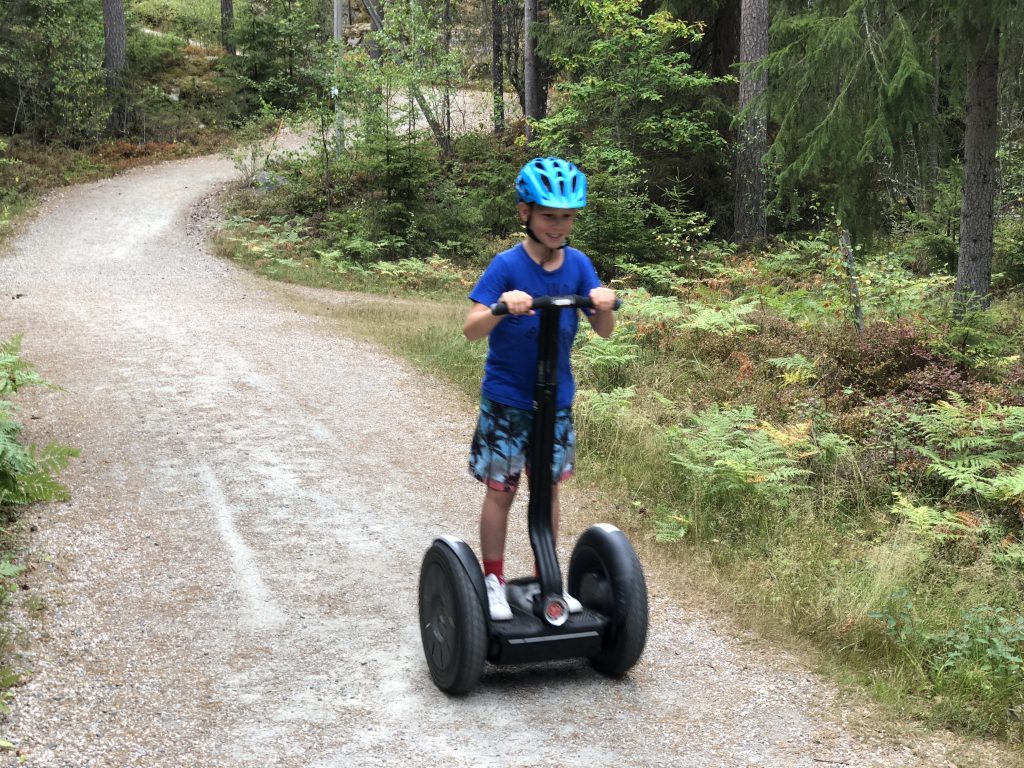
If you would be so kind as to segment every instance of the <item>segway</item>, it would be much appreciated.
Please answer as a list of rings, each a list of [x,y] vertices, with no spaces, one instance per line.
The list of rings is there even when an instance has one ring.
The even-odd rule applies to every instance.
[[[439,688],[449,694],[464,694],[477,685],[486,661],[498,666],[586,657],[595,671],[611,677],[622,676],[637,663],[645,646],[648,623],[647,589],[639,559],[624,533],[610,524],[596,524],[587,529],[575,544],[569,564],[568,591],[582,603],[583,611],[571,615],[563,598],[561,572],[556,554],[551,515],[552,459],[556,411],[559,311],[593,308],[590,298],[582,296],[534,297],[532,308],[540,314],[539,354],[530,453],[528,528],[539,576],[514,580],[507,583],[507,597],[514,616],[510,621],[491,621],[482,568],[470,546],[454,536],[440,536],[428,549],[422,562],[419,585],[419,617],[423,646],[430,675]],[[507,307],[499,303],[491,307],[494,315],[507,315]]]

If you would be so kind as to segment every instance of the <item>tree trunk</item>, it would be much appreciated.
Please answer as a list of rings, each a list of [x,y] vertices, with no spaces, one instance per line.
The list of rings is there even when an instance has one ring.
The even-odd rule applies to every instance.
[[[220,0],[221,20],[221,44],[227,55],[234,56],[236,52],[233,36],[234,19],[233,0]]]
[[[860,296],[856,260],[850,230],[843,228],[840,239],[840,247],[849,280],[851,305],[853,310],[854,322],[859,334],[864,332],[864,318],[862,301]]]
[[[452,122],[451,95],[453,90],[450,67],[446,65],[443,95],[442,112],[444,139],[442,147],[446,156],[451,154]],[[443,15],[443,41],[446,60],[451,56],[452,36],[452,25],[453,27],[451,0],[445,0]]]
[[[931,98],[931,118],[935,127],[928,141],[927,156],[927,169],[925,182],[927,204],[929,211],[933,207],[939,175],[939,149],[938,128],[940,124],[941,74],[941,61],[939,45],[939,31],[936,26],[932,40],[932,64],[933,82]]]
[[[103,0],[102,6],[105,32],[104,63],[106,82],[108,93],[114,94],[120,88],[122,75],[126,60],[126,27],[123,0]]]
[[[523,49],[523,16],[519,11],[519,4],[514,0],[502,0],[502,21],[504,52],[504,64],[505,76],[510,82],[516,94],[521,113],[526,115],[525,85],[523,79],[524,72]]]
[[[501,0],[492,0],[491,4],[492,16],[492,64],[491,68],[493,96],[493,127],[496,134],[503,134],[505,127],[504,104],[503,44],[503,25]]]
[[[769,10],[767,0],[743,0],[741,10],[739,106],[741,121],[735,158],[734,223],[734,240],[741,244],[766,237],[765,186],[763,158],[767,151],[767,125],[764,98],[767,88],[766,75],[752,71],[768,53]]]
[[[525,97],[524,114],[527,119],[526,135],[528,140],[533,136],[529,121],[538,118],[537,103],[537,76],[536,43],[533,28],[536,21],[537,5],[537,0],[525,0],[524,7],[524,29],[523,33],[524,63],[524,93]]]
[[[374,31],[379,31],[383,29],[384,20],[382,7],[378,0],[362,0],[362,4],[370,19],[371,23],[371,29]],[[377,59],[379,55],[379,49],[375,42],[371,42],[368,48],[368,52],[371,58]]]
[[[974,38],[969,64],[966,112],[963,201],[961,214],[959,259],[954,293],[958,315],[962,316],[970,304],[980,302],[982,308],[988,307],[993,252],[994,204],[996,189],[996,152],[998,144],[998,126],[999,27],[997,22],[982,23]]]

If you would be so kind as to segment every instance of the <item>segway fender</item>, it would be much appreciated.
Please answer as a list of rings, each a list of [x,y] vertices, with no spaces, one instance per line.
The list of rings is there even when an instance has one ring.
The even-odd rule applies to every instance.
[[[448,535],[443,535],[434,540],[434,544],[444,545],[454,553],[463,567],[473,586],[479,600],[485,621],[489,627],[489,605],[482,570],[472,548],[465,542],[457,537]]]

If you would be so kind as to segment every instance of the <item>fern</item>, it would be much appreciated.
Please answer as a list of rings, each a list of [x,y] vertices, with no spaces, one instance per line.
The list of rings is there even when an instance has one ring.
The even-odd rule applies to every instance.
[[[678,299],[667,296],[651,296],[641,289],[628,293],[628,300],[624,304],[620,314],[624,319],[661,320],[678,319],[682,314],[682,308]]]
[[[0,344],[0,410],[6,411],[10,408],[10,404],[2,400],[26,386],[48,386],[29,364],[20,358],[22,337],[20,335]]]
[[[936,403],[924,414],[911,415],[910,419],[924,437],[924,445],[915,446],[915,450],[929,461],[928,471],[944,480],[954,494],[974,494],[987,501],[1024,503],[1024,408],[983,402],[971,406],[961,395],[950,393],[948,401]]]
[[[617,368],[638,358],[639,347],[629,341],[614,337],[610,338],[603,338],[595,333],[589,332],[585,336],[585,341],[578,349],[579,358],[588,365],[596,369]]]
[[[624,417],[630,413],[630,404],[635,395],[635,386],[626,388],[616,388],[608,392],[599,392],[592,390],[579,390],[577,397],[578,401],[588,412],[597,416],[609,418]]]
[[[785,446],[758,425],[751,406],[722,410],[715,407],[691,417],[692,426],[676,430],[673,436],[679,449],[669,455],[674,463],[707,485],[712,494],[719,496],[746,492],[754,488],[773,489],[771,495],[777,499],[802,486],[799,482],[810,474],[809,470],[799,467],[796,459],[788,454]]]
[[[757,303],[753,301],[738,299],[721,306],[709,306],[696,301],[687,305],[692,313],[680,324],[684,328],[724,336],[742,335],[756,331],[758,326],[748,322],[743,318],[757,308]]]
[[[817,378],[816,364],[799,353],[788,357],[771,358],[766,361],[782,371],[781,376],[785,385],[787,386],[812,382]]]
[[[988,530],[981,524],[970,524],[951,510],[922,504],[916,504],[902,494],[897,493],[892,508],[893,513],[899,518],[903,519],[917,536],[933,543],[941,543],[980,534]]]

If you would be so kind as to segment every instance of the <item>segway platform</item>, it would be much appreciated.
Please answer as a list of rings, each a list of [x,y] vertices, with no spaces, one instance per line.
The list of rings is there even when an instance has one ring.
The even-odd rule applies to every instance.
[[[493,664],[504,665],[595,656],[601,652],[604,634],[608,624],[607,618],[585,607],[582,612],[570,615],[562,626],[552,626],[537,616],[533,604],[534,596],[539,596],[539,582],[535,580],[515,580],[507,583],[507,598],[513,613],[512,621],[490,621],[490,641],[487,658]]]

